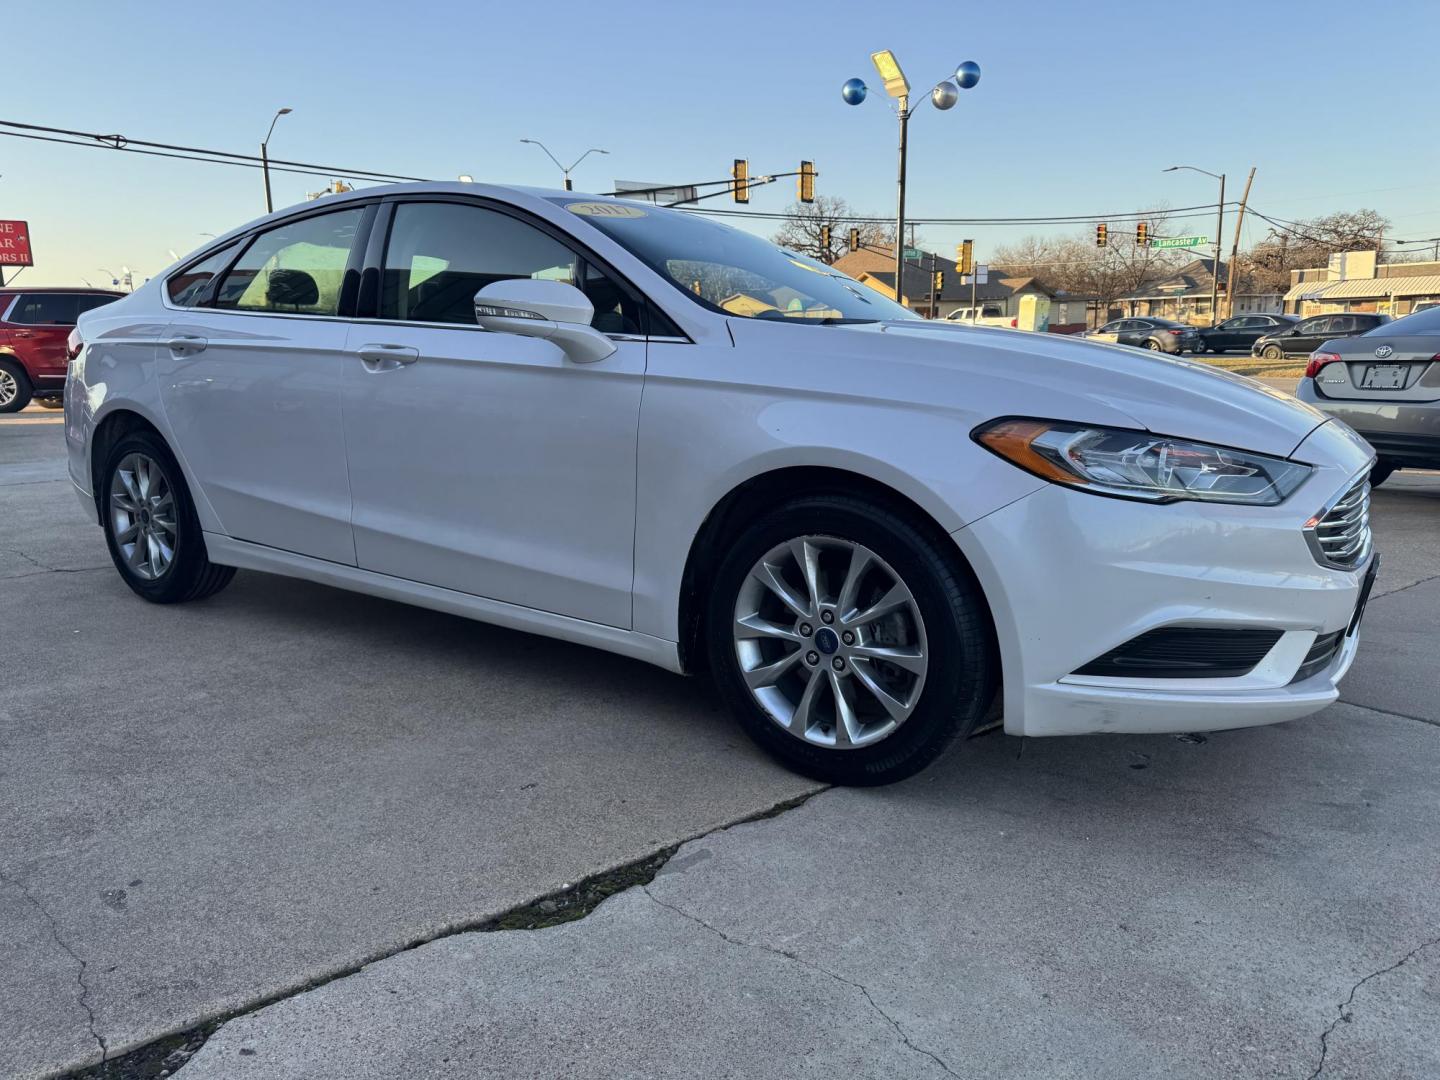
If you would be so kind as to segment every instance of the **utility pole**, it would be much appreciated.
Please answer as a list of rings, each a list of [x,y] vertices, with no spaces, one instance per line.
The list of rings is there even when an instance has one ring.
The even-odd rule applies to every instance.
[[[1215,261],[1212,267],[1212,296],[1211,313],[1212,323],[1219,322],[1218,296],[1219,274],[1219,261],[1223,252],[1223,221],[1226,179],[1225,174],[1221,174],[1219,180],[1219,199],[1217,205],[1217,220],[1215,250]]]
[[[1232,317],[1234,313],[1235,293],[1237,273],[1238,247],[1241,240],[1241,232],[1249,195],[1256,169],[1253,165],[1249,172],[1238,211],[1227,277],[1227,318]]]

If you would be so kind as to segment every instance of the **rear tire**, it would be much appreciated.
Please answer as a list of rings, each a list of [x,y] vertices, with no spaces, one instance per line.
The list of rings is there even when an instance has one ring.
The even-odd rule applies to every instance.
[[[223,589],[234,578],[235,568],[210,563],[194,506],[179,466],[161,439],[146,430],[125,435],[110,450],[97,481],[97,497],[107,544],[114,563],[123,580],[138,595],[153,603],[169,604],[203,599]]]
[[[34,402],[42,408],[50,410],[61,410],[64,406],[64,402],[62,397],[50,397],[40,397],[34,398]]]
[[[1377,487],[1385,482],[1400,467],[1397,463],[1382,458],[1377,460],[1370,473],[1370,483],[1372,487]]]
[[[844,495],[797,496],[749,524],[730,543],[713,579],[704,622],[709,668],[722,698],[750,738],[790,769],[827,782],[851,785],[884,785],[911,776],[938,758],[954,740],[971,732],[986,714],[999,683],[997,652],[987,610],[977,584],[954,553],[889,508]],[[788,591],[794,604],[784,600],[772,580]]]
[[[0,358],[0,415],[22,411],[29,403],[33,394],[33,386],[24,368],[17,362],[8,358]]]
[[[1157,341],[1153,339],[1147,339],[1144,346],[1148,351],[1164,351],[1162,345]]]

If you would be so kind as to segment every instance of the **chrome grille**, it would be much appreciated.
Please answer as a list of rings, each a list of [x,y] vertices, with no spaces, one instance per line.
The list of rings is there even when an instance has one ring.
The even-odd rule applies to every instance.
[[[1372,543],[1370,523],[1370,486],[1368,473],[1305,525],[1305,534],[1315,557],[1321,564],[1343,569],[1352,569],[1362,564],[1370,554]]]

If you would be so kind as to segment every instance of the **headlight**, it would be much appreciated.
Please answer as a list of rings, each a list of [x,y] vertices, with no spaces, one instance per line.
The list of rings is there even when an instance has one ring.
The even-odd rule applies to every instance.
[[[1136,431],[1026,418],[1006,418],[978,426],[971,435],[978,443],[1021,468],[1047,480],[1099,494],[1155,502],[1190,500],[1276,506],[1294,492],[1311,472],[1309,466],[1265,455]]]

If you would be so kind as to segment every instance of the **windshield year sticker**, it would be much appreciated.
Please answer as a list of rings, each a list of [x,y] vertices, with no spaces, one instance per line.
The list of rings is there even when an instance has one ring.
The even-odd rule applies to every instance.
[[[639,218],[647,216],[645,211],[637,207],[617,203],[577,202],[566,204],[565,209],[572,213],[583,216],[588,216],[614,218]]]

